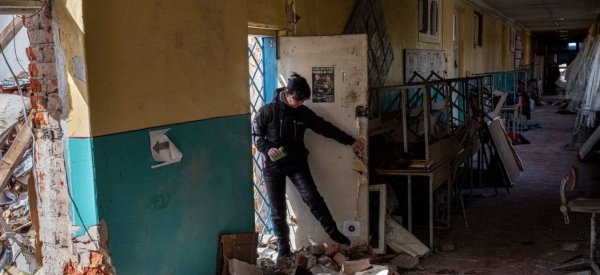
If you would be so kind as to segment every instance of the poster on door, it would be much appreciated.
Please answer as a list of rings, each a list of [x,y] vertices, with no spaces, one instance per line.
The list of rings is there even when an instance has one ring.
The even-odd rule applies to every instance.
[[[334,67],[313,67],[312,70],[313,93],[312,102],[317,103],[331,103],[335,101],[335,95],[334,72]]]

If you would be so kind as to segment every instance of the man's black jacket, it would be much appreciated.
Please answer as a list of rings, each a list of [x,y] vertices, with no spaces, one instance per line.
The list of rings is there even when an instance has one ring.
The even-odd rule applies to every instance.
[[[355,141],[355,139],[341,130],[317,115],[312,110],[305,106],[297,108],[293,108],[284,103],[283,89],[277,89],[273,102],[265,105],[258,111],[253,122],[253,141],[258,150],[265,154],[272,148],[276,148],[283,147],[287,156],[276,162],[283,164],[305,159],[309,153],[305,146],[304,140],[304,136],[306,129],[310,129],[314,132],[335,140],[345,145],[352,145]],[[272,161],[267,157],[267,163]]]

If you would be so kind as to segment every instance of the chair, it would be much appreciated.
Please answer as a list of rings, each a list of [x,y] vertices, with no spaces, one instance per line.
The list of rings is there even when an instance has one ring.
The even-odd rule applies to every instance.
[[[570,223],[568,213],[569,211],[576,212],[591,213],[592,215],[591,219],[590,242],[590,257],[589,262],[574,264],[555,268],[552,270],[565,270],[586,268],[591,267],[596,274],[600,275],[600,269],[596,261],[596,216],[597,212],[600,212],[600,199],[578,198],[567,202],[565,195],[567,189],[570,191],[574,189],[578,181],[578,171],[575,167],[571,167],[570,173],[562,180],[560,188],[561,201],[562,203],[560,209],[564,216],[565,225]]]

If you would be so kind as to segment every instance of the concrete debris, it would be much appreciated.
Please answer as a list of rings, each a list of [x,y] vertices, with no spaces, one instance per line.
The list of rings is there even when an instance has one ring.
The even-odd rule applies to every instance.
[[[456,246],[454,242],[451,240],[443,240],[439,242],[439,250],[442,252],[452,252],[456,250]]]
[[[573,252],[577,252],[579,250],[580,244],[581,243],[567,243],[563,245],[563,250],[566,251]]]
[[[361,272],[357,272],[353,274],[356,275],[397,275],[399,274],[394,271],[390,270],[390,268],[386,266],[376,266],[374,265],[369,269]]]
[[[562,251],[563,250],[555,252],[551,252],[541,256],[540,258],[544,260],[557,263],[565,263],[573,260],[582,256],[580,254],[576,252]]]
[[[312,255],[319,256],[323,255],[325,253],[326,249],[324,245],[314,245],[309,248],[309,251]]]
[[[244,262],[240,261],[236,259],[231,259],[229,260],[228,261],[229,269],[229,273],[232,275],[263,275],[263,271],[257,267]]]
[[[303,247],[297,250],[289,257],[280,256],[276,251],[266,248],[258,248],[258,254],[257,267],[261,270],[263,275],[344,275],[350,274],[355,275],[399,275],[398,270],[410,270],[420,268],[418,257],[414,257],[404,253],[400,255],[386,255],[378,256],[373,253],[373,249],[364,242],[356,242],[349,247],[337,244],[332,245],[322,244],[324,245],[316,244],[309,247]]]
[[[317,266],[317,257],[312,255],[310,255],[306,258],[308,259],[306,268],[310,270],[316,266]]]
[[[347,260],[346,256],[342,255],[344,254],[338,253],[333,257],[333,262],[334,260],[337,264],[341,265],[344,264]]]
[[[6,270],[6,268],[4,274],[7,275],[28,275],[16,267],[15,266],[11,266],[11,267]]]
[[[399,224],[395,220],[388,216],[386,219],[386,243],[395,253],[399,254],[403,252],[408,254],[414,257],[421,257],[426,255],[430,253],[430,249],[428,248],[413,235]]]
[[[309,270],[315,275],[337,275],[338,273],[339,272],[328,268],[326,266],[320,265],[318,265]]]
[[[338,244],[334,244],[330,246],[327,246],[325,250],[325,255],[328,257],[333,258],[336,254],[340,252],[341,246]]]
[[[275,249],[276,247],[277,237],[270,235],[266,234],[264,235],[263,235],[260,242],[262,246],[272,249]]]
[[[391,262],[390,262],[392,265],[405,270],[412,270],[417,268],[419,264],[419,259],[415,257],[413,257],[407,254],[402,254],[391,260]]]
[[[343,263],[341,272],[344,274],[350,274],[352,275],[358,272],[364,271],[371,267],[371,264],[369,259],[362,259],[364,260],[352,261],[347,261]]]
[[[309,247],[296,250],[291,257],[283,257],[273,250],[262,248],[258,248],[258,255],[257,266],[263,271],[265,275],[278,274],[294,274],[298,275],[303,274],[329,274],[333,275],[344,274],[344,270],[348,270],[358,272],[364,271],[371,266],[371,262],[376,263],[377,257],[369,246],[364,242],[356,242],[350,247],[337,244],[331,245],[323,244],[325,245],[316,244]],[[370,275],[372,273],[365,273]]]

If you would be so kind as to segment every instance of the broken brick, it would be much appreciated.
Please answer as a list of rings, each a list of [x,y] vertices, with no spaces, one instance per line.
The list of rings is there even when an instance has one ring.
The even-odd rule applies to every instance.
[[[90,254],[90,264],[93,266],[101,265],[103,263],[103,259],[104,257],[101,253],[93,251]]]
[[[305,256],[298,256],[296,262],[296,266],[298,266],[306,269],[307,267],[308,262],[308,258]]]
[[[344,254],[338,253],[333,257],[333,261],[340,265],[344,264],[343,263],[347,261],[347,260],[346,256],[342,255]]]
[[[341,252],[341,249],[339,244],[334,244],[330,246],[328,246],[325,250],[325,255],[331,258],[337,254],[337,253]]]

